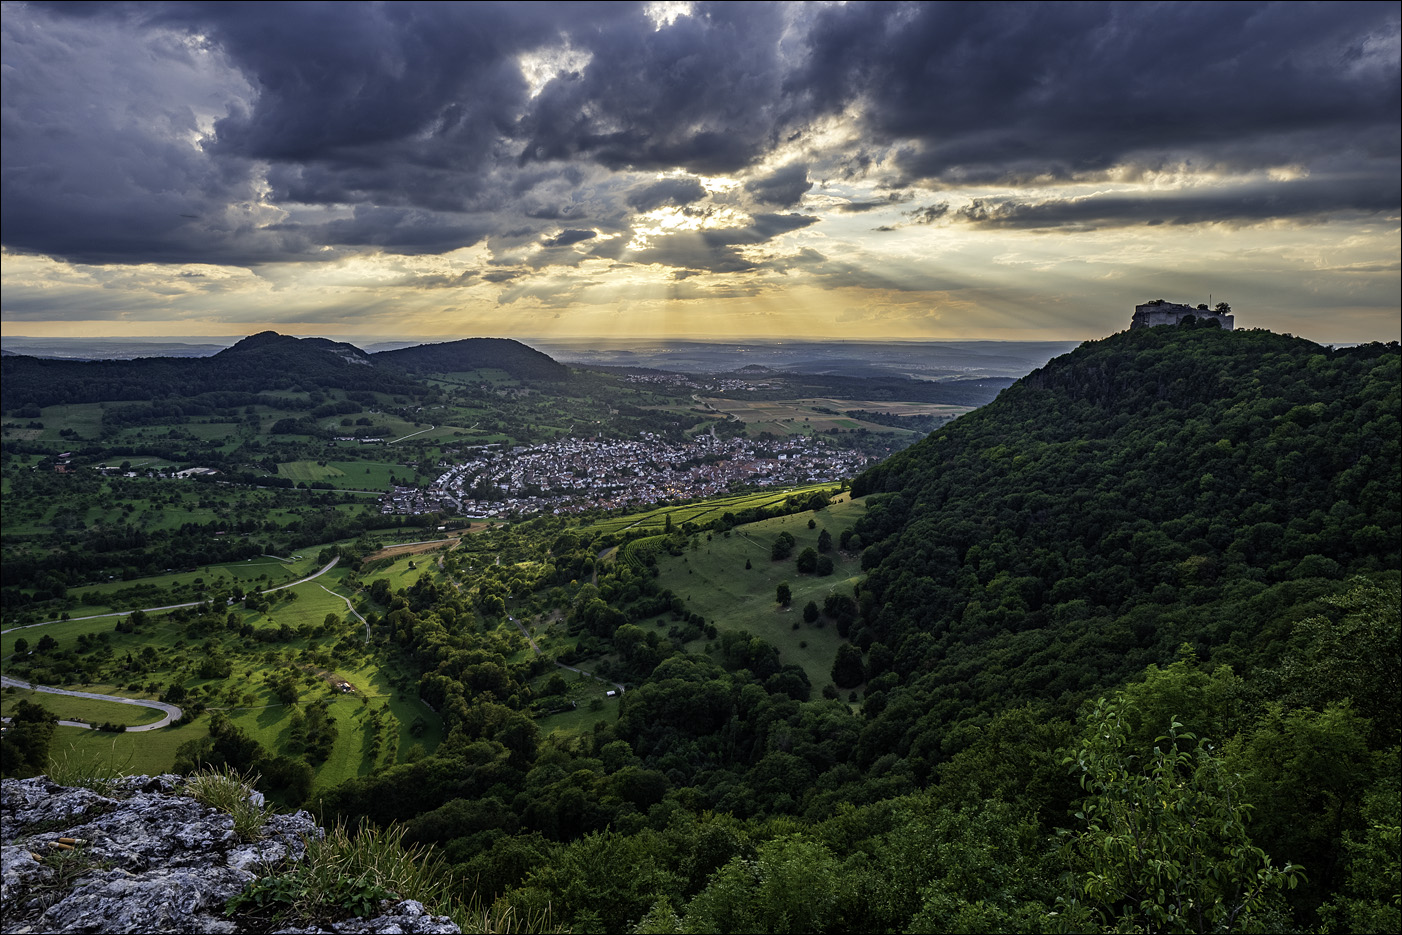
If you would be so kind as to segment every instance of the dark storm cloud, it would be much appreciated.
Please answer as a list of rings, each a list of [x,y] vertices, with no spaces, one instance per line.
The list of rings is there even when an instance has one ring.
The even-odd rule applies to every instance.
[[[559,247],[572,245],[596,237],[598,232],[591,230],[570,230],[562,230],[557,236],[542,241],[542,245],[546,247]]]
[[[737,248],[764,244],[783,234],[804,228],[818,221],[816,216],[794,214],[762,214],[754,216],[749,226],[682,232],[657,238],[653,244],[633,256],[634,262],[662,264],[687,269],[714,272],[743,272],[757,269],[761,264],[744,256]]]
[[[648,212],[664,206],[682,207],[700,200],[705,197],[705,190],[698,179],[688,178],[663,179],[634,189],[627,195],[627,204],[641,212]]]
[[[837,206],[838,210],[845,213],[862,213],[880,208],[888,207],[905,203],[913,200],[914,194],[910,192],[893,192],[883,199],[875,199],[857,202],[851,202]]]
[[[916,224],[932,224],[948,215],[951,206],[946,202],[938,202],[923,207],[917,208],[907,213]]]
[[[378,247],[404,254],[442,253],[480,242],[492,232],[489,220],[479,216],[427,211],[415,208],[360,206],[355,209],[352,217],[317,225],[295,225],[295,229],[320,242],[352,246]]]
[[[129,29],[95,29],[79,21],[36,22],[23,11],[7,9],[3,18],[3,170],[0,174],[0,234],[6,247],[96,262],[252,262],[304,255],[311,245],[294,232],[260,231],[260,218],[246,207],[257,201],[256,180],[244,167],[209,160],[195,143],[200,134],[197,112],[220,108],[241,92],[237,73],[176,35],[141,37],[145,55],[130,54],[139,38]]]
[[[1402,188],[1395,177],[1389,184],[1377,184],[1375,180],[1299,180],[1283,183],[1242,186],[1211,193],[1179,194],[1169,197],[1108,195],[1030,202],[979,199],[956,212],[956,218],[982,227],[1032,229],[1117,227],[1164,224],[1179,225],[1206,223],[1246,223],[1285,218],[1305,220],[1352,211],[1367,215],[1397,210],[1402,198]]]
[[[808,177],[808,166],[804,164],[795,164],[780,169],[772,174],[758,178],[746,183],[745,189],[756,200],[762,203],[785,208],[796,206],[813,184]]]
[[[5,7],[4,134],[0,238],[6,247],[92,263],[201,261],[240,264],[334,258],[346,250],[447,251],[511,229],[535,243],[563,228],[621,232],[634,212],[690,205],[707,197],[695,177],[644,181],[637,174],[679,170],[739,176],[751,200],[780,208],[797,206],[815,176],[853,180],[879,170],[888,184],[941,188],[993,183],[1015,191],[968,221],[1011,227],[1128,223],[1142,207],[1164,222],[1329,216],[1333,211],[1396,210],[1399,142],[1398,10],[1396,4],[694,4],[691,13],[659,27],[637,3],[405,3],[333,4],[69,4]],[[1237,174],[1301,166],[1319,187],[1253,182],[1225,195],[1168,194],[1162,199],[1038,202],[1015,189],[1065,180],[1129,179],[1152,172]],[[834,123],[859,131],[850,151],[827,151],[815,127]],[[523,54],[555,65],[535,89],[520,67]],[[306,206],[324,206],[341,219],[311,224]],[[873,199],[835,209],[858,212],[885,204]]]
[[[1398,150],[1397,6],[1388,4],[1012,4],[854,4],[822,8],[814,17],[806,68],[799,82],[828,111],[860,100],[864,123],[872,134],[900,147],[899,164],[909,177],[950,183],[1072,177],[1125,164],[1149,166],[1187,152],[1201,161],[1253,167],[1323,154],[1376,130],[1377,155],[1395,161]],[[1293,145],[1288,151],[1272,150],[1272,143],[1288,135]]]
[[[581,75],[549,83],[520,125],[525,138],[524,159],[538,161],[585,157],[613,169],[667,169],[679,167],[706,175],[739,172],[761,160],[781,138],[794,117],[793,96],[785,86],[786,68],[781,41],[786,31],[785,8],[778,4],[696,3],[692,15],[682,16],[661,30],[643,16],[619,16],[570,37],[575,48],[588,50],[594,56]]]

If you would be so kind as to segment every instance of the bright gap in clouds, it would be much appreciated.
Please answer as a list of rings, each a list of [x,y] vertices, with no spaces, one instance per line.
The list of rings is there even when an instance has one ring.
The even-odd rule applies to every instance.
[[[560,46],[539,49],[519,56],[517,62],[523,77],[527,83],[531,100],[537,98],[548,83],[560,75],[583,72],[592,61],[593,55],[587,51],[574,49],[567,43]]]
[[[644,12],[647,17],[654,25],[655,31],[659,31],[665,27],[671,25],[679,18],[683,16],[691,16],[693,12],[693,4],[688,0],[653,0],[644,7]]]

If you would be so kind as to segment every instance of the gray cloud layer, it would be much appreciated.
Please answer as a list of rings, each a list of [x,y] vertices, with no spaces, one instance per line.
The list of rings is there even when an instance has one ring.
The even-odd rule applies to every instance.
[[[500,235],[562,249],[625,226],[630,213],[695,204],[707,195],[695,177],[648,179],[658,171],[737,175],[754,222],[749,228],[665,239],[641,258],[693,271],[750,269],[735,247],[769,239],[797,226],[770,211],[799,206],[822,163],[838,174],[867,172],[877,155],[898,174],[888,184],[946,190],[978,182],[1011,188],[1175,169],[1230,173],[1303,166],[1308,180],[1223,187],[1151,199],[1115,197],[1054,201],[1015,196],[947,213],[941,202],[915,212],[914,221],[1036,228],[1326,217],[1339,212],[1397,212],[1399,199],[1399,30],[1396,4],[849,4],[841,6],[706,3],[660,27],[633,3],[184,4],[6,5],[0,237],[6,248],[91,263],[206,262],[243,265],[332,258],[349,250],[440,253]],[[815,128],[829,120],[847,120],[861,132],[862,152],[825,152]],[[536,94],[517,61],[525,54],[560,64]],[[772,167],[776,152],[806,145],[813,158]]]

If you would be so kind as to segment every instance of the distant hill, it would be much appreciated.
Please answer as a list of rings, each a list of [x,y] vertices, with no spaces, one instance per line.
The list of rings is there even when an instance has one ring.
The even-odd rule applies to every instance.
[[[401,393],[412,389],[417,374],[493,368],[522,380],[559,381],[569,379],[569,370],[546,355],[510,339],[476,338],[369,354],[354,345],[322,338],[302,338],[266,331],[248,337],[210,357],[86,361],[40,358],[6,353],[0,406],[7,410],[20,406],[186,397],[213,392],[255,392],[272,389],[320,388]]]
[[[368,356],[375,365],[395,368],[408,373],[443,373],[485,369],[498,369],[520,379],[551,381],[561,381],[569,379],[569,369],[548,356],[512,339],[488,338],[471,338],[451,342],[423,345],[375,353]]]
[[[131,360],[74,361],[17,356],[6,358],[0,389],[0,406],[7,410],[21,406],[188,397],[214,392],[256,392],[272,389],[313,389],[318,387],[403,393],[413,386],[409,377],[395,370],[371,366],[368,355],[350,345],[317,338],[299,339],[269,331],[251,336],[208,358],[143,358]]]

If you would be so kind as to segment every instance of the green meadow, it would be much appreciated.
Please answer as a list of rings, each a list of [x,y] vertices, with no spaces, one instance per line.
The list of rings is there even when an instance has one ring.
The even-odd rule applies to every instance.
[[[642,512],[609,517],[581,523],[582,531],[606,533],[647,530],[663,532],[669,517],[676,528],[683,523],[692,522],[703,525],[711,523],[728,512],[737,513],[742,510],[754,508],[771,508],[796,495],[804,495],[820,490],[827,490],[836,495],[839,489],[838,484],[827,483],[746,493],[709,499],[698,502],[662,507]]]
[[[169,771],[181,743],[208,735],[211,714],[218,711],[257,740],[272,754],[291,753],[292,723],[311,705],[324,701],[337,735],[324,758],[312,761],[315,789],[324,789],[355,776],[432,751],[442,739],[441,719],[418,698],[413,677],[395,661],[385,662],[367,645],[364,626],[348,612],[347,570],[337,568],[319,578],[274,592],[268,609],[256,612],[237,604],[206,617],[154,614],[133,634],[116,631],[117,619],[73,620],[14,630],[0,636],[0,653],[9,658],[16,639],[25,638],[32,653],[5,661],[7,674],[59,687],[133,697],[153,697],[178,684],[187,693],[180,705],[203,704],[207,711],[191,724],[135,734],[114,734],[61,727],[54,753],[92,764],[108,764],[129,772]],[[62,718],[141,724],[160,718],[156,710],[42,693],[36,700]],[[254,562],[201,569],[227,582],[249,574]],[[210,657],[222,657],[230,663],[228,676],[204,678],[199,668]],[[278,567],[288,578],[315,567],[315,553]],[[54,637],[58,646],[44,655],[33,651],[43,635]],[[289,682],[296,687],[297,702],[288,705],[278,689]],[[3,695],[7,706],[34,693],[17,689]],[[193,575],[140,579],[168,586]],[[349,682],[355,692],[345,693],[334,682]]]
[[[96,724],[108,722],[137,726],[154,722],[165,716],[158,709],[122,704],[114,702],[32,691],[25,689],[6,689],[0,696],[0,716],[8,716],[12,706],[23,700],[40,704],[60,719],[89,721]]]
[[[722,630],[746,630],[779,648],[781,663],[802,665],[816,693],[832,681],[830,675],[840,638],[833,622],[821,618],[814,624],[803,622],[803,607],[812,599],[821,609],[825,597],[836,590],[851,595],[853,587],[861,578],[860,556],[842,553],[835,547],[841,532],[852,526],[866,508],[862,501],[852,502],[847,496],[818,512],[807,511],[734,528],[729,535],[696,535],[697,548],[687,548],[682,556],[657,555],[658,585],[682,597],[687,610],[698,614]],[[818,536],[824,528],[833,537],[834,572],[827,576],[799,574],[795,558],[805,547],[816,547]],[[771,558],[772,547],[780,532],[789,532],[797,543],[790,558],[775,562]],[[793,594],[789,608],[780,607],[775,597],[778,584],[788,583]],[[687,648],[697,652],[705,643],[699,640]],[[812,530],[807,527],[810,519],[816,523]]]

